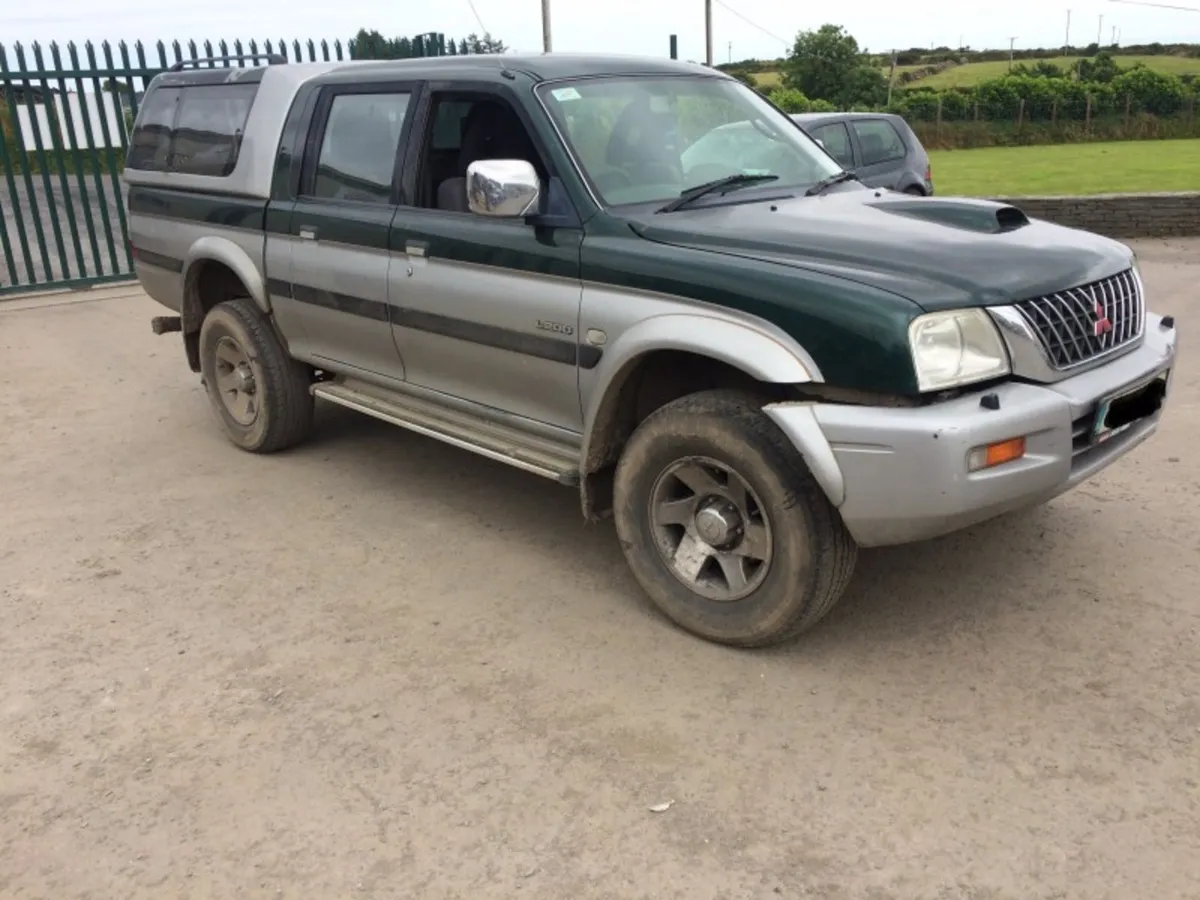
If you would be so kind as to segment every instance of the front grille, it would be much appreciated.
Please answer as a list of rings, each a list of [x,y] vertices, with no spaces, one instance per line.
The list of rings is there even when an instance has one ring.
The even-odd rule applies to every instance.
[[[1015,305],[1037,334],[1055,369],[1065,369],[1078,365],[1137,339],[1142,333],[1144,318],[1144,302],[1136,276],[1131,269],[1108,278],[1069,290],[1020,302]]]

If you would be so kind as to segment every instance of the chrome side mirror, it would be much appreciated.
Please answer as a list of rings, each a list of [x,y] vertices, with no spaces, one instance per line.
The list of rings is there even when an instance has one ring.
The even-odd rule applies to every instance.
[[[475,161],[468,166],[466,181],[468,208],[474,214],[493,217],[520,218],[536,212],[541,193],[541,186],[534,167],[525,160],[506,159]]]

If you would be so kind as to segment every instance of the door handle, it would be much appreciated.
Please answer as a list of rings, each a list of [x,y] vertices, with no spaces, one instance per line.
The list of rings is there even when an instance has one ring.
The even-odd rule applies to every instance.
[[[314,226],[301,226],[298,231],[298,235],[301,239],[308,240],[317,240],[317,228]]]
[[[408,241],[405,246],[406,254],[412,257],[423,258],[426,256],[428,249],[428,243],[423,241]]]

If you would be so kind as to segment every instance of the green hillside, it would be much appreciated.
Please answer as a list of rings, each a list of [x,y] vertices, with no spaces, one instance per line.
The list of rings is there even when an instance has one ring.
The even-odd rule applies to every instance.
[[[938,89],[954,87],[970,87],[986,80],[1002,76],[1009,70],[1009,63],[1005,61],[990,61],[951,67],[941,72],[916,81],[911,85]],[[1143,63],[1152,70],[1179,75],[1190,73],[1200,74],[1200,58],[1168,56],[1118,56],[1113,59],[1122,68],[1129,68],[1138,63]],[[1057,57],[1045,61],[1066,69],[1078,62],[1079,57]]]
[[[970,87],[986,80],[1004,75],[1009,69],[1009,63],[1005,60],[974,63],[951,67],[941,72],[912,82],[908,85],[933,88]],[[1138,63],[1143,63],[1152,70],[1179,75],[1192,73],[1200,76],[1200,58],[1177,56],[1119,55],[1113,58],[1121,68],[1128,68]],[[781,73],[776,70],[753,74],[759,86],[770,89],[779,86],[781,82]],[[1058,57],[1044,60],[1066,69],[1078,62],[1079,57]],[[897,66],[897,73],[920,68],[924,66]],[[1026,60],[1025,65],[1031,65],[1040,60]]]

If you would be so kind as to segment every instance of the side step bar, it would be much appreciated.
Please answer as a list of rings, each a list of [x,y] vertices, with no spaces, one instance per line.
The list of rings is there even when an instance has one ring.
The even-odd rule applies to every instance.
[[[578,485],[579,448],[540,436],[414,397],[380,389],[357,382],[328,381],[315,383],[311,389],[314,396],[452,445],[568,485]]]

